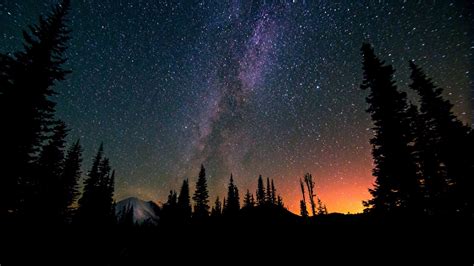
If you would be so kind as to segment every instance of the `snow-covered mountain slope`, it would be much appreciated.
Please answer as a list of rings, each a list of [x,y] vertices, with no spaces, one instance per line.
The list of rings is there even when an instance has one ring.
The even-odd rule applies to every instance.
[[[147,202],[142,200],[135,197],[130,197],[118,202],[115,209],[118,222],[123,224],[128,223],[133,223],[142,225],[145,224],[157,224],[159,220],[159,208],[154,202],[150,201]]]

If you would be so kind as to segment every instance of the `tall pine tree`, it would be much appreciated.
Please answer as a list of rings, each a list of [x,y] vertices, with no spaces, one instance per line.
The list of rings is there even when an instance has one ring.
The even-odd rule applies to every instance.
[[[161,216],[161,223],[165,225],[174,225],[182,223],[182,222],[179,211],[178,204],[178,197],[176,191],[172,190],[170,190],[167,200],[167,201],[163,206]]]
[[[207,186],[206,174],[205,169],[203,165],[201,165],[201,169],[199,175],[196,185],[196,189],[192,199],[195,201],[193,217],[198,220],[204,219],[209,216],[209,194]]]
[[[372,153],[375,166],[372,173],[376,178],[374,188],[369,190],[373,198],[364,203],[368,211],[376,213],[396,213],[411,214],[420,212],[420,192],[419,181],[413,153],[413,132],[411,132],[406,93],[400,92],[393,81],[394,69],[376,57],[373,49],[369,44],[365,43],[362,48],[364,74],[361,89],[371,91],[366,99],[369,106],[366,112],[370,113],[374,124],[373,128],[374,136],[370,142],[373,147]]]
[[[277,203],[277,199],[276,190],[273,179],[271,181],[271,198],[270,196],[271,202],[274,205],[278,204]]]
[[[100,208],[98,211],[99,224],[110,225],[114,224],[116,222],[115,211],[114,193],[115,175],[115,171],[111,169],[110,162],[108,158],[104,158],[99,168],[100,172],[100,179],[98,191],[99,191],[98,197],[99,201],[98,200],[97,204]]]
[[[65,221],[70,221],[74,210],[73,205],[76,201],[79,195],[79,190],[78,185],[81,174],[82,154],[82,148],[78,139],[69,149],[65,158],[60,180],[61,191],[60,208],[61,215]]]
[[[45,17],[40,17],[38,25],[30,26],[31,34],[23,30],[24,44],[24,51],[18,52],[12,56],[0,54],[0,83],[0,121],[2,128],[0,135],[0,219],[21,214],[24,210],[25,198],[30,197],[25,193],[31,193],[31,186],[35,183],[32,179],[34,170],[32,162],[36,160],[36,155],[54,125],[54,119],[55,103],[48,97],[54,94],[53,86],[70,72],[62,68],[66,58],[64,54],[69,36],[66,17],[70,6],[69,0],[63,0],[54,7],[52,11]]]
[[[78,208],[77,219],[78,222],[84,224],[89,222],[93,222],[94,216],[97,215],[95,205],[97,201],[98,195],[98,190],[100,179],[100,174],[99,167],[103,159],[103,144],[101,144],[95,157],[94,157],[91,169],[88,173],[88,178],[84,182],[84,187],[82,195],[78,202],[79,206]]]
[[[273,204],[272,203],[272,194],[270,182],[270,180],[267,176],[266,184],[267,183],[266,187],[265,202],[269,205]]]
[[[263,183],[263,179],[261,175],[259,175],[258,180],[256,195],[257,203],[258,206],[263,206],[265,203],[265,191]]]
[[[64,122],[58,121],[53,130],[53,134],[48,143],[44,146],[36,163],[38,170],[33,178],[34,182],[30,186],[31,192],[27,193],[30,197],[26,197],[25,205],[27,209],[27,214],[39,219],[43,222],[54,223],[58,223],[63,221],[62,214],[62,198],[63,188],[61,185],[61,178],[63,170],[64,161],[65,139],[67,135],[67,130]]]
[[[192,210],[191,206],[190,197],[189,184],[188,179],[184,179],[182,184],[177,202],[180,219],[182,222],[187,223],[190,221],[192,214]]]
[[[247,189],[244,199],[244,203],[243,207],[246,208],[251,208],[255,206],[255,204],[253,196],[248,189]]]
[[[468,135],[470,128],[464,125],[454,114],[452,110],[453,106],[450,101],[443,98],[443,90],[435,85],[431,79],[426,76],[422,69],[411,60],[409,64],[412,71],[410,88],[416,91],[420,97],[420,118],[418,122],[419,129],[416,148],[418,161],[419,161],[423,178],[428,205],[428,209],[431,214],[438,214],[459,213],[471,216],[474,212],[474,194],[471,189],[474,187],[472,151],[473,147],[469,145]]]
[[[79,206],[77,216],[78,223],[85,225],[96,225],[100,226],[113,224],[115,221],[115,210],[113,197],[115,173],[111,172],[111,168],[108,159],[104,157],[103,150],[103,144],[101,144],[97,153],[93,160],[93,163],[91,169],[88,174],[88,177],[85,181],[84,191],[79,201]]]
[[[216,200],[214,206],[212,207],[211,214],[212,217],[220,217],[222,214],[222,204],[218,196],[217,195]]]
[[[238,215],[237,214],[240,209],[240,201],[239,192],[237,187],[234,183],[233,176],[231,173],[230,180],[228,187],[227,199],[227,203],[224,209],[223,210],[223,214],[230,216],[233,216]]]

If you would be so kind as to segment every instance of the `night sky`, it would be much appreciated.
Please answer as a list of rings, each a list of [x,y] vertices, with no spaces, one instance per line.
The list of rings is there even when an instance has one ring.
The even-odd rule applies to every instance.
[[[255,191],[258,174],[272,178],[289,209],[298,213],[300,195],[298,179],[310,171],[317,182],[316,191],[331,212],[358,212],[362,210],[361,201],[369,198],[368,188],[373,184],[371,149],[369,143],[371,122],[366,112],[365,93],[358,88],[362,78],[360,48],[363,41],[369,41],[375,46],[377,54],[397,69],[396,78],[401,89],[406,89],[409,82],[408,60],[413,59],[445,90],[446,95],[455,105],[456,114],[465,122],[472,123],[473,59],[474,48],[472,7],[462,1],[421,0],[405,1],[345,1],[299,0],[290,1],[224,0],[179,1],[143,0],[73,0],[71,16],[72,39],[67,53],[69,60],[67,67],[74,72],[57,87],[57,116],[65,121],[70,129],[70,141],[80,138],[84,148],[84,173],[89,168],[91,159],[102,141],[116,171],[116,200],[131,196],[163,203],[170,189],[178,189],[184,177],[190,177],[191,185],[195,183],[201,162],[206,166],[212,203],[216,195],[224,196],[231,172],[241,192]],[[57,1],[51,0],[0,0],[0,52],[11,52],[21,48],[21,31]]]

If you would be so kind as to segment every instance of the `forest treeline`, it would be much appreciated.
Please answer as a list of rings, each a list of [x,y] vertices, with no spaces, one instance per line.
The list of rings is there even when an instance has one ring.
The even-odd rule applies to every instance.
[[[57,83],[63,81],[71,71],[64,68],[66,60],[65,52],[70,34],[67,17],[70,7],[70,0],[63,0],[55,6],[47,16],[40,18],[37,24],[29,27],[29,31],[23,31],[24,43],[22,51],[0,55],[0,133],[0,218],[3,223],[75,224],[88,225],[109,225],[116,224],[114,194],[115,174],[101,144],[80,189],[83,147],[78,140],[67,145],[68,128],[65,123],[55,116],[55,104],[50,98],[57,93],[54,88]],[[415,62],[410,61],[409,66],[412,72],[410,88],[419,95],[419,102],[415,104],[409,101],[406,93],[399,90],[394,81],[394,69],[376,56],[370,44],[362,44],[363,80],[361,89],[369,92],[367,112],[372,116],[374,137],[369,141],[373,147],[375,185],[370,191],[372,198],[364,203],[368,214],[410,216],[416,215],[472,217],[474,212],[474,195],[473,191],[474,163],[472,156],[474,145],[473,128],[462,123],[452,112],[453,105],[443,97],[443,93]],[[258,176],[256,194],[247,190],[241,201],[240,192],[231,174],[226,197],[221,200],[218,196],[210,205],[205,169],[202,165],[192,198],[188,179],[183,180],[179,193],[171,189],[168,199],[161,209],[161,224],[201,223],[209,217],[236,217],[249,210],[286,210],[281,196],[277,194],[273,179],[267,178],[265,187],[263,176]],[[327,214],[327,209],[315,192],[313,177],[308,172],[300,182],[302,197],[299,205],[302,218]],[[124,223],[133,223],[133,217],[129,217]]]
[[[237,218],[246,212],[263,210],[276,212],[285,210],[283,199],[277,192],[273,179],[266,178],[266,188],[261,174],[258,178],[257,188],[255,195],[248,190],[246,192],[243,199],[243,204],[241,207],[241,199],[239,190],[234,181],[233,175],[231,174],[228,185],[227,195],[222,200],[217,196],[212,206],[209,199],[209,191],[207,186],[206,171],[203,165],[201,165],[193,196],[191,202],[191,198],[188,179],[183,180],[179,193],[173,190],[170,190],[167,201],[163,204],[160,216],[160,224],[167,225],[174,225],[195,223],[198,224],[210,221],[214,222],[219,221],[230,221]],[[127,223],[134,223],[132,215],[123,222]]]

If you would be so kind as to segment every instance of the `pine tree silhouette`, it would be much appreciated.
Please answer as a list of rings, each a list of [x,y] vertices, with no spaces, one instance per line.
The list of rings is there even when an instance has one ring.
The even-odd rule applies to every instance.
[[[189,188],[189,184],[188,179],[184,179],[182,184],[179,195],[177,203],[179,212],[179,219],[182,221],[180,222],[189,223],[192,216],[192,210],[191,206]]]
[[[276,202],[276,206],[281,207],[279,208],[283,208],[285,207],[284,205],[283,198],[279,195],[278,194]]]
[[[220,217],[222,214],[222,204],[218,196],[217,195],[216,200],[214,206],[212,207],[211,214],[212,217]]]
[[[209,216],[209,194],[207,186],[206,174],[205,169],[203,165],[201,165],[201,169],[199,175],[196,185],[196,189],[194,194],[193,199],[195,203],[194,208],[193,219],[201,220]]]
[[[112,170],[112,172],[107,174],[105,178],[106,178],[107,182],[106,180],[104,187],[105,189],[104,198],[104,221],[106,225],[112,225],[116,224],[117,220],[117,218],[115,214],[116,204],[114,199],[115,185],[115,170]]]
[[[474,212],[474,197],[472,192],[474,171],[473,172],[472,148],[469,144],[468,136],[470,128],[466,126],[454,115],[450,101],[443,98],[443,89],[437,87],[414,62],[410,60],[409,64],[412,71],[410,88],[416,91],[420,97],[420,119],[417,120],[418,134],[416,145],[417,158],[420,164],[429,212],[435,214],[460,213],[471,216]]]
[[[239,192],[237,187],[234,183],[233,179],[233,175],[231,173],[230,180],[228,187],[227,199],[227,203],[223,210],[223,214],[227,216],[233,216],[237,215],[240,209],[240,201]]]
[[[326,215],[327,213],[327,209],[325,204],[323,204],[323,203],[319,197],[317,199],[317,215]]]
[[[223,210],[227,208],[227,202],[225,197],[223,198],[222,207],[222,212],[223,214]]]
[[[31,217],[31,219],[38,219],[42,222],[51,223],[59,223],[63,221],[62,212],[62,199],[63,189],[61,185],[61,178],[63,170],[64,161],[65,139],[67,135],[67,130],[64,122],[58,121],[53,130],[53,134],[48,143],[43,148],[40,154],[37,164],[38,169],[37,174],[33,177],[34,182],[30,187],[31,191],[27,194],[31,198],[25,197],[26,215]]]
[[[265,191],[263,183],[263,179],[261,175],[259,175],[258,180],[258,184],[256,193],[257,205],[259,206],[263,206],[265,203]]]
[[[408,113],[409,107],[406,100],[406,94],[398,90],[393,79],[394,69],[375,56],[373,48],[365,42],[362,47],[364,77],[361,90],[371,90],[366,100],[369,105],[367,112],[372,115],[374,136],[371,140],[373,147],[372,153],[375,166],[372,173],[376,178],[374,188],[369,190],[373,198],[364,203],[368,211],[376,213],[420,213],[420,194],[419,180],[415,163],[412,144],[414,135],[410,127],[410,121]]]
[[[163,206],[162,211],[161,219],[161,223],[165,225],[171,226],[175,225],[180,224],[183,222],[181,219],[178,206],[178,197],[176,191],[172,190],[170,190],[167,201]]]
[[[178,204],[177,195],[176,191],[172,190],[170,190],[166,204],[171,207],[176,208]]]
[[[272,193],[271,189],[270,180],[271,179],[267,178],[267,182],[265,183],[267,183],[265,193],[266,191],[265,196],[265,201],[267,205],[271,205],[272,203]]]
[[[244,204],[243,208],[251,208],[255,206],[255,202],[254,201],[253,196],[248,189],[247,189],[244,199]]]
[[[99,180],[98,184],[96,188],[96,194],[97,198],[95,199],[94,206],[96,208],[94,217],[90,217],[96,220],[95,222],[100,225],[112,225],[115,221],[115,213],[114,202],[113,198],[114,186],[115,172],[111,170],[109,159],[104,157],[99,165]]]
[[[73,205],[76,201],[79,195],[79,189],[78,185],[81,174],[82,154],[82,148],[78,139],[69,149],[65,158],[64,162],[63,169],[59,183],[61,187],[60,211],[63,221],[67,221],[70,222],[73,215],[74,210]]]
[[[99,185],[100,177],[99,167],[103,159],[103,144],[101,144],[95,157],[93,161],[91,169],[88,174],[88,178],[84,182],[84,187],[82,195],[78,202],[79,206],[77,216],[77,221],[84,224],[89,222],[93,222],[94,216],[98,214],[95,213],[96,209],[95,206],[98,196],[98,189]]]
[[[276,187],[275,189],[273,178],[271,181],[271,194],[270,198],[271,204],[275,205],[277,204],[276,191]]]
[[[111,169],[108,158],[105,158],[103,154],[103,144],[101,144],[93,162],[91,169],[88,174],[88,179],[85,180],[84,190],[82,196],[79,200],[79,206],[77,216],[77,222],[83,225],[94,225],[101,226],[113,224],[115,221],[115,210],[113,197],[114,189],[115,172],[111,173]]]
[[[68,13],[70,4],[68,0],[63,0],[45,17],[40,17],[38,25],[30,26],[31,34],[23,30],[24,44],[24,51],[18,52],[12,56],[0,54],[0,122],[3,126],[0,135],[0,219],[21,215],[24,211],[25,196],[31,198],[31,186],[35,183],[32,179],[34,170],[33,164],[42,144],[46,140],[54,125],[54,119],[55,103],[48,97],[54,94],[53,86],[64,78],[70,71],[64,70],[62,66],[66,59],[64,54],[69,33],[66,17]]]

